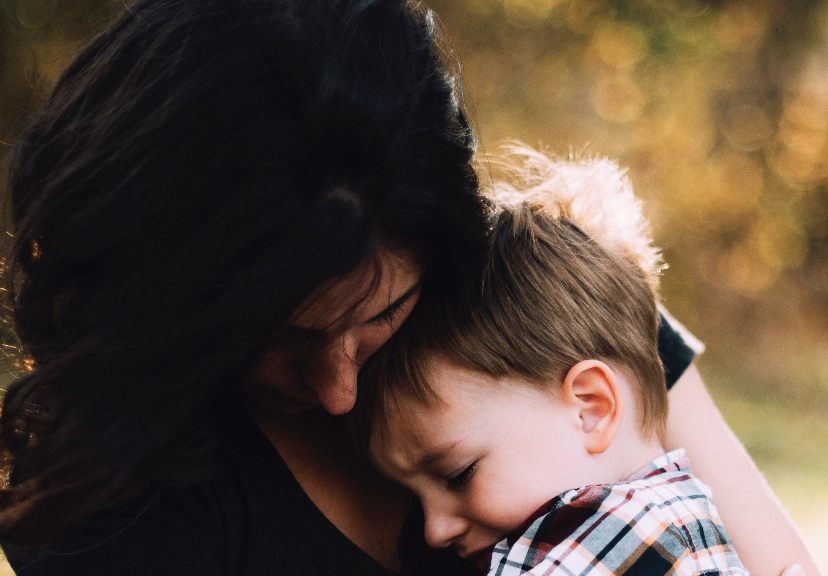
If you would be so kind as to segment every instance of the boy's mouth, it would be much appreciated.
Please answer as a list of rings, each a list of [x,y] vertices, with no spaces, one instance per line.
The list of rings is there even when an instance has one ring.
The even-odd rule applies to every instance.
[[[472,563],[478,570],[488,570],[490,567],[493,548],[491,545],[474,552],[468,553],[458,553],[462,558]]]

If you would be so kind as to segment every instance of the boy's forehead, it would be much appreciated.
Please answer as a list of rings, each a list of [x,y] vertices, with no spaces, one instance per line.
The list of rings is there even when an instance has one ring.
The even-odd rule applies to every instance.
[[[432,363],[430,371],[432,377],[430,383],[436,396],[431,402],[426,403],[400,392],[388,405],[385,412],[385,421],[376,425],[372,431],[369,445],[372,458],[381,467],[388,465],[396,469],[413,472],[451,454],[468,439],[477,437],[488,428],[491,422],[491,413],[501,392],[493,378],[481,373],[472,372],[458,367],[448,362],[440,360]]]
[[[383,421],[375,424],[372,428],[370,439],[370,446],[372,450],[377,449],[387,452],[390,447],[404,447],[408,449],[426,449],[431,444],[429,431],[434,427],[428,426],[438,415],[435,407],[429,406],[415,399],[406,397],[398,398],[388,403]]]
[[[374,463],[381,471],[394,478],[401,479],[418,473],[434,465],[449,459],[462,449],[462,442],[458,440],[442,442],[436,440],[433,444],[423,443],[390,442],[386,441],[382,441],[377,445],[372,444],[372,459]]]
[[[425,447],[432,445],[439,433],[459,421],[461,422],[473,413],[475,401],[484,391],[486,375],[475,374],[457,367],[453,364],[435,357],[429,361],[429,384],[432,394],[428,401],[417,398],[405,391],[399,390],[392,394],[386,405],[384,423],[374,427],[377,433],[391,441],[404,443],[412,446]]]
[[[434,420],[428,417],[429,408],[414,399],[407,399],[402,402],[394,402],[388,407],[384,421],[373,426],[369,442],[369,450],[372,461],[382,471],[393,476],[414,471],[419,468],[425,456],[439,440],[433,426],[428,425]]]

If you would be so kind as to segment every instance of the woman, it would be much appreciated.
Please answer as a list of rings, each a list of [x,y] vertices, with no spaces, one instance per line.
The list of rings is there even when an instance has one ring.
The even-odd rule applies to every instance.
[[[9,266],[16,330],[35,367],[8,390],[0,423],[8,481],[2,491],[0,538],[17,574],[393,574],[461,574],[470,569],[423,545],[420,519],[409,495],[354,458],[340,417],[354,405],[357,369],[390,335],[419,299],[438,298],[452,271],[476,255],[484,237],[486,209],[472,167],[474,138],[459,104],[459,86],[448,68],[430,13],[398,0],[146,0],[134,5],[89,44],[59,80],[43,114],[15,145],[9,168],[14,240]],[[746,564],[760,574],[778,574],[782,566],[808,558],[791,527],[712,406],[681,338],[665,328],[665,363],[678,383],[672,393],[671,439],[687,447],[700,475],[717,490],[722,513]],[[704,473],[739,457],[732,472],[761,508],[755,519],[728,480]],[[766,548],[770,536],[751,531],[772,526],[775,549]]]

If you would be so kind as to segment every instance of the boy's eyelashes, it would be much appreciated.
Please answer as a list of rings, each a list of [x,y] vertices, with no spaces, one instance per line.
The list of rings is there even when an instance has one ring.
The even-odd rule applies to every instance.
[[[449,490],[458,490],[462,488],[471,480],[478,468],[477,462],[474,462],[456,475],[447,480],[447,486]]]

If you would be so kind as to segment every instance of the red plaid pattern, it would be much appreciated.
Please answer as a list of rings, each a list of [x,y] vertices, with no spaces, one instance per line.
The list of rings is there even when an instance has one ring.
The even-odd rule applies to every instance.
[[[740,562],[726,534],[712,500],[710,488],[692,475],[682,449],[663,455],[622,483],[590,486],[570,490],[554,498],[525,523],[518,533],[503,540],[494,549],[489,576],[544,576],[557,575],[578,576],[593,572],[606,576],[626,574],[641,576],[676,574],[697,576],[719,574],[747,576],[748,572]]]

